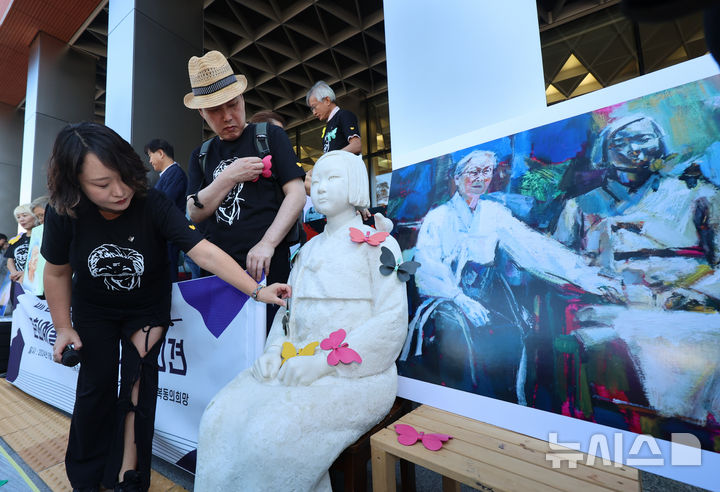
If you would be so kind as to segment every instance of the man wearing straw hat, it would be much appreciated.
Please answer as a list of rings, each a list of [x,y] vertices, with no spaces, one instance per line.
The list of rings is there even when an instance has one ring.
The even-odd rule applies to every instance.
[[[184,106],[197,110],[217,136],[211,141],[204,158],[200,155],[201,147],[195,149],[190,157],[187,208],[190,218],[197,223],[205,220],[209,239],[229,254],[259,282],[264,272],[270,282],[286,281],[289,273],[289,246],[284,239],[305,204],[305,193],[303,184],[304,170],[296,165],[297,159],[288,137],[282,129],[273,125],[267,125],[267,140],[272,158],[272,176],[262,176],[263,164],[258,155],[254,124],[246,123],[243,93],[247,86],[245,75],[235,75],[226,57],[216,51],[211,51],[200,57],[192,57],[187,64],[192,91],[184,97]]]

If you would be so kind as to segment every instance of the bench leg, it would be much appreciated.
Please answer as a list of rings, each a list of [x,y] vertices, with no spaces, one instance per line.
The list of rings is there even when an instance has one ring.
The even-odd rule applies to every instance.
[[[396,482],[395,467],[398,458],[386,451],[377,449],[372,447],[372,472],[373,492],[396,492]]]
[[[415,471],[415,467],[414,463],[408,461],[400,458],[401,489],[401,492],[416,492]]]

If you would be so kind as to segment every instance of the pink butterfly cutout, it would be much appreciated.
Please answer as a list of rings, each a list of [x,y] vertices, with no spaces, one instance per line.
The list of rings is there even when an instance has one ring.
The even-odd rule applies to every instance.
[[[453,437],[447,434],[431,433],[427,434],[423,432],[419,432],[412,426],[404,424],[395,424],[395,430],[398,435],[398,442],[406,446],[410,446],[421,440],[422,444],[429,450],[436,451],[442,448],[444,441],[447,441]]]
[[[362,361],[361,357],[355,350],[348,348],[348,343],[343,343],[346,333],[344,329],[340,329],[331,333],[328,338],[322,340],[320,347],[324,350],[331,350],[327,357],[328,364],[334,366],[341,362],[348,364],[354,361],[354,362],[361,363]]]
[[[272,170],[271,172],[272,162],[272,155],[267,155],[262,158],[263,168],[261,174],[264,178],[268,178],[272,176]],[[259,180],[259,176],[252,181],[255,182]]]
[[[353,227],[349,227],[350,235],[352,241],[358,243],[366,242],[372,246],[377,246],[383,242],[389,236],[389,232],[379,232],[372,234],[368,231],[364,233],[358,229]]]

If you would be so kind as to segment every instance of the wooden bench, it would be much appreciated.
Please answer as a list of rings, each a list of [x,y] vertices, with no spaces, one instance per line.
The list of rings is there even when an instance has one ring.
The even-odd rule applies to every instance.
[[[552,468],[553,462],[547,459],[549,452],[559,456],[566,452],[576,454],[580,452],[564,448],[561,452],[556,445],[552,451],[548,442],[527,436],[428,406],[422,405],[395,422],[412,425],[416,430],[428,433],[444,433],[453,436],[438,452],[429,451],[419,442],[411,446],[399,444],[393,424],[371,436],[373,492],[396,491],[395,463],[400,458],[426,468],[442,475],[443,490],[459,492],[461,483],[485,491],[576,491],[589,492],[613,490],[618,491],[640,491],[639,470],[626,466],[604,465],[600,458],[595,458],[593,466],[587,465],[586,454],[581,461],[575,460],[577,468],[570,468],[567,461],[562,461],[560,468]]]

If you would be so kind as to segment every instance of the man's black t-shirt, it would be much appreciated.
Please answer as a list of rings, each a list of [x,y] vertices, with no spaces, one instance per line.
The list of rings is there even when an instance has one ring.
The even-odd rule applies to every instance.
[[[30,239],[24,231],[19,237],[10,239],[10,245],[5,253],[5,259],[14,259],[15,268],[19,271],[23,271],[27,262],[29,241]]]
[[[109,308],[130,310],[167,309],[169,314],[170,283],[167,256],[167,242],[171,241],[186,252],[202,240],[202,236],[169,199],[157,190],[150,189],[145,197],[134,196],[128,208],[117,218],[110,220],[103,217],[97,207],[84,196],[75,210],[77,218],[59,214],[51,207],[47,207],[41,253],[48,263],[59,265],[70,264],[73,272],[72,302],[74,318],[82,308],[96,309]]]
[[[350,111],[339,109],[336,113],[327,123],[322,133],[323,149],[323,154],[335,150],[340,150],[347,146],[348,142],[351,137],[360,135],[356,116]]]
[[[268,141],[270,152],[272,156],[272,169],[277,179],[261,177],[255,182],[250,181],[238,184],[229,192],[216,211],[203,223],[209,239],[231,256],[244,267],[247,253],[253,246],[259,242],[275,218],[284,197],[279,187],[295,178],[304,178],[304,170],[297,165],[297,158],[286,134],[282,129],[274,125],[267,125]],[[200,146],[192,152],[189,163],[188,195],[193,194],[205,187],[223,170],[237,158],[258,156],[255,138],[255,124],[249,124],[235,141],[225,141],[218,138],[214,139],[208,151],[204,179],[198,157]]]

